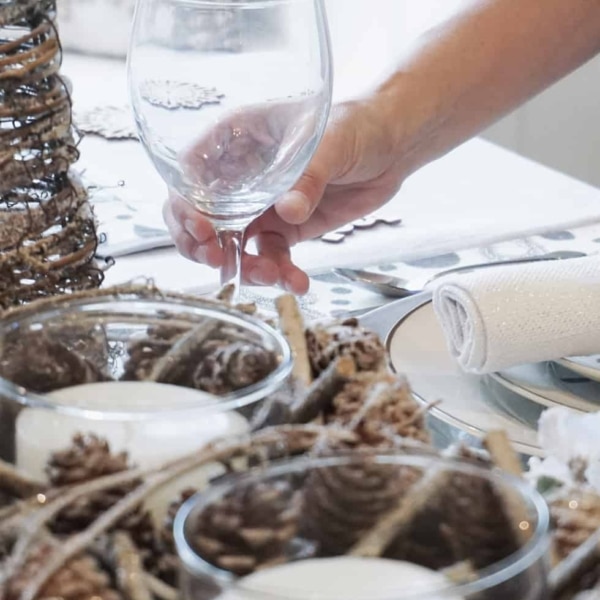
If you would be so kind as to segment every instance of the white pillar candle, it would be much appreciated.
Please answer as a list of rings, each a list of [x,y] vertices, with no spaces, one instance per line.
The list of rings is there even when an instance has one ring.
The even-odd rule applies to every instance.
[[[302,599],[321,600],[402,600],[403,596],[414,598],[421,594],[423,600],[461,600],[458,596],[441,593],[452,585],[443,574],[412,563],[378,558],[364,558],[344,556],[335,558],[316,559],[294,562],[258,572],[242,579],[237,586],[221,595],[218,600],[254,600],[263,594],[271,600],[297,600]]]
[[[47,395],[54,403],[81,409],[81,416],[66,415],[58,410],[27,408],[18,415],[16,426],[16,460],[18,468],[38,479],[45,478],[45,467],[51,453],[68,447],[76,433],[92,433],[108,440],[112,452],[127,451],[131,465],[143,468],[151,468],[198,450],[215,439],[243,434],[250,430],[246,419],[236,412],[189,412],[184,409],[199,408],[215,401],[214,397],[199,391],[179,386],[149,382],[103,382],[65,388]],[[202,486],[209,475],[218,474],[218,471],[205,469],[177,482],[175,489],[171,486],[152,498],[152,511],[159,520],[169,501],[176,499],[179,491],[186,486]],[[114,411],[110,418],[86,418],[84,409],[96,411]],[[141,417],[135,420],[135,413],[146,413],[157,411],[156,418]],[[119,417],[118,412],[129,413],[127,420]],[[182,411],[178,415],[166,411]]]

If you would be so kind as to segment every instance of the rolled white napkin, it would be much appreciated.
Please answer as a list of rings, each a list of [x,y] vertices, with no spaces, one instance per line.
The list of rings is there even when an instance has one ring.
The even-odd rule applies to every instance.
[[[440,279],[434,292],[434,307],[446,336],[451,351],[465,371],[477,373],[488,373],[519,364],[544,361],[563,357],[600,353],[600,256],[479,269],[466,273],[451,275]]]

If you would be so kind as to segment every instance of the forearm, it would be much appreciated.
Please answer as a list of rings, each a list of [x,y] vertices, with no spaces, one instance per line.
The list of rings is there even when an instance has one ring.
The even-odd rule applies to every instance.
[[[464,13],[423,36],[412,53],[403,60],[395,74],[377,91],[377,103],[397,130],[406,171],[410,172],[446,152],[486,127],[526,100],[579,66],[600,51],[600,0],[482,0],[473,3]]]

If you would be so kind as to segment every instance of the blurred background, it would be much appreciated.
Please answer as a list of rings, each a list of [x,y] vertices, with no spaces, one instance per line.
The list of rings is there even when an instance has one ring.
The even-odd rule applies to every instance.
[[[484,137],[518,153],[600,187],[600,55],[586,65],[486,131]],[[452,15],[464,4],[463,0],[327,0],[333,41],[336,54],[338,89],[352,87],[358,67],[366,79],[377,80],[390,60],[417,36],[436,23]],[[372,47],[373,53],[362,52],[366,46]],[[381,57],[381,63],[372,59],[375,54]]]

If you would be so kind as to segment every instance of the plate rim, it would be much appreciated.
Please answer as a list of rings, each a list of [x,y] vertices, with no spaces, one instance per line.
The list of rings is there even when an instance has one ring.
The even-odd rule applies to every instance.
[[[502,386],[514,393],[526,399],[548,408],[566,407],[581,414],[589,414],[593,411],[587,411],[580,408],[559,403],[540,394],[531,389],[513,382],[508,379],[500,372],[489,373],[489,376]]]
[[[394,374],[407,377],[406,375],[396,369],[392,361],[391,354],[391,343],[395,333],[409,317],[429,304],[433,304],[433,299],[430,297],[425,297],[417,304],[406,307],[405,311],[395,324],[390,330],[385,340],[385,346],[387,357],[388,366]],[[458,429],[480,440],[484,439],[488,432],[485,431],[443,411],[439,406],[433,406],[427,413],[431,415],[445,423]],[[544,455],[543,451],[539,445],[533,445],[523,442],[511,441],[511,443],[516,450],[527,455],[540,457]],[[414,399],[422,406],[426,406],[432,403],[424,400],[422,396],[414,391],[411,386],[410,392]]]
[[[565,358],[558,359],[554,361],[565,368],[577,374],[585,377],[595,382],[600,383],[600,369],[592,369],[585,366],[580,363],[573,360],[573,357],[563,357]]]

